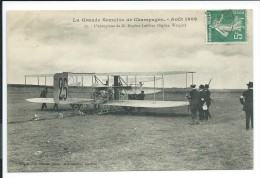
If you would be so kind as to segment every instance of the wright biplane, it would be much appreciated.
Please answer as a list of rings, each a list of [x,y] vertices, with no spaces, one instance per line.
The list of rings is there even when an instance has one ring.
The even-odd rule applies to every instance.
[[[188,101],[165,101],[164,96],[164,76],[169,75],[186,74],[186,88],[187,86],[187,78],[188,74],[192,74],[192,84],[193,82],[193,72],[185,71],[168,71],[166,72],[129,72],[107,73],[75,73],[67,72],[51,74],[25,75],[25,86],[27,86],[27,79],[33,77],[38,79],[38,86],[39,84],[39,79],[43,77],[45,82],[44,86],[47,86],[46,81],[48,77],[53,79],[53,97],[49,98],[33,98],[25,99],[29,102],[36,103],[43,103],[61,105],[70,105],[74,109],[79,109],[84,105],[94,105],[98,113],[100,114],[109,112],[116,108],[124,109],[130,111],[134,108],[164,108],[184,106],[188,105]],[[69,91],[76,88],[86,90],[91,89],[92,91],[88,93],[88,96],[76,96]],[[160,89],[156,88],[155,84],[157,80],[162,80],[162,86]],[[143,86],[145,82],[153,82],[154,86],[147,88]],[[156,100],[156,93],[158,93],[162,91],[162,100]],[[154,94],[153,100],[145,100],[144,95],[151,95]],[[84,83],[84,78],[91,78],[88,84]],[[77,81],[81,77],[81,82]]]

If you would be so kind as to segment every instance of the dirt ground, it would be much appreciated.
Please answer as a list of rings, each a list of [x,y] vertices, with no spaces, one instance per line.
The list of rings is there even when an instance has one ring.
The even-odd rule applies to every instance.
[[[65,117],[61,119],[57,117],[58,113],[49,109],[46,111],[40,111],[40,105],[25,102],[25,92],[13,91],[8,90],[8,116],[7,120],[8,160],[8,172],[40,172],[44,171],[48,172],[57,171],[62,172],[67,171],[71,172],[78,171],[137,171],[142,170],[146,171],[203,170],[238,170],[253,169],[253,130],[245,131],[245,115],[239,102],[240,92],[216,92],[211,94],[214,102],[211,106],[210,110],[212,117],[208,122],[202,122],[198,125],[190,125],[191,119],[186,107],[171,108],[165,109],[142,109],[141,112],[134,112],[130,114],[123,112],[103,115],[91,114],[88,109],[85,115],[81,116],[76,116],[71,108],[67,106],[60,107],[61,112]],[[165,97],[169,100],[175,98],[184,99],[185,94],[181,93],[168,93]],[[31,120],[35,113],[40,119],[37,121]],[[53,106],[48,105],[50,109]]]

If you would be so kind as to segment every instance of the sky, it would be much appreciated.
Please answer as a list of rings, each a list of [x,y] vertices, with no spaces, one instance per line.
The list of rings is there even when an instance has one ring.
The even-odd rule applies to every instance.
[[[60,72],[131,72],[186,71],[194,71],[194,83],[198,85],[208,83],[212,77],[211,88],[222,89],[227,89],[246,88],[246,83],[253,80],[253,59],[252,12],[248,10],[247,25],[248,44],[206,44],[206,22],[205,11],[201,10],[187,11],[177,11],[7,11],[7,84],[24,84],[24,75],[31,74],[52,74]],[[185,75],[166,77],[165,83],[166,87],[185,87]],[[155,22],[147,22],[133,21],[133,19],[170,19],[169,21]],[[197,21],[176,21],[179,17],[183,18],[188,17],[196,17]],[[124,22],[108,22],[107,19],[124,19]],[[100,19],[101,22],[87,22],[83,19]],[[120,25],[120,27],[111,27],[105,28],[105,25]],[[157,27],[158,24],[166,25],[170,25],[171,27]],[[184,27],[172,27],[173,24],[177,24]],[[143,25],[146,27],[134,27],[134,25]],[[191,78],[188,78],[189,84],[191,84]],[[121,28],[124,23],[127,27]],[[95,27],[98,25],[103,25],[103,27]],[[155,25],[155,27],[147,27],[150,25]],[[126,19],[132,19],[132,21],[126,21]],[[107,21],[103,22],[103,18]],[[78,18],[79,22],[75,22]]]

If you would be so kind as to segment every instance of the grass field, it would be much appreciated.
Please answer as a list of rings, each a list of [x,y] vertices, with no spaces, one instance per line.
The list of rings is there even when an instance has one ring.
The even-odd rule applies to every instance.
[[[61,111],[66,118],[60,119],[57,116],[58,113],[51,110],[45,111],[40,111],[40,105],[25,102],[26,95],[23,91],[15,90],[9,88],[8,95],[7,111],[8,115],[7,121],[8,159],[8,171],[12,172],[71,171],[123,171],[152,170],[162,171],[167,170],[171,171],[176,170],[238,170],[253,169],[253,130],[245,131],[245,115],[239,102],[240,92],[213,92],[211,97],[215,100],[210,109],[212,116],[208,122],[202,122],[198,125],[190,125],[191,119],[186,107],[173,108],[167,109],[142,109],[140,113],[136,112],[129,114],[122,112],[112,114],[100,115],[87,113],[83,116],[76,116],[71,108],[67,106],[60,107]],[[165,98],[169,100],[174,99],[181,100],[185,100],[185,93],[176,93],[168,92]],[[38,91],[26,93],[30,96],[38,97]],[[40,120],[35,122],[31,119],[36,113]]]

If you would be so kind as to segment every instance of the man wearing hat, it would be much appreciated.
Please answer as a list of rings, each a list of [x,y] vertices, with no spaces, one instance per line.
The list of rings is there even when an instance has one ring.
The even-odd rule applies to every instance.
[[[204,117],[205,115],[205,111],[203,110],[203,106],[205,102],[205,96],[204,85],[200,85],[199,88],[199,95],[200,99],[199,106],[199,119],[202,120],[206,117]]]
[[[49,88],[45,87],[45,90],[42,91],[40,95],[41,98],[46,98],[48,93],[48,89]],[[42,103],[41,111],[42,110],[47,109],[47,104],[46,103]]]
[[[199,105],[200,97],[199,98],[199,93],[196,89],[195,87],[197,86],[194,84],[193,84],[189,87],[191,87],[191,91],[190,91],[188,96],[187,96],[190,102],[190,108],[192,120],[192,125],[199,124],[197,117],[197,113]]]
[[[241,96],[240,98],[240,102],[243,106],[243,110],[245,111],[246,115],[246,130],[249,130],[249,124],[251,119],[251,126],[253,129],[253,82],[250,82],[246,85],[248,86],[248,90],[244,91]]]
[[[206,120],[207,121],[210,116],[209,109],[210,104],[211,106],[211,100],[210,96],[211,94],[209,90],[209,85],[207,84],[206,83],[204,88],[205,94],[205,100],[207,107],[205,111],[204,112],[205,115],[204,116]]]

